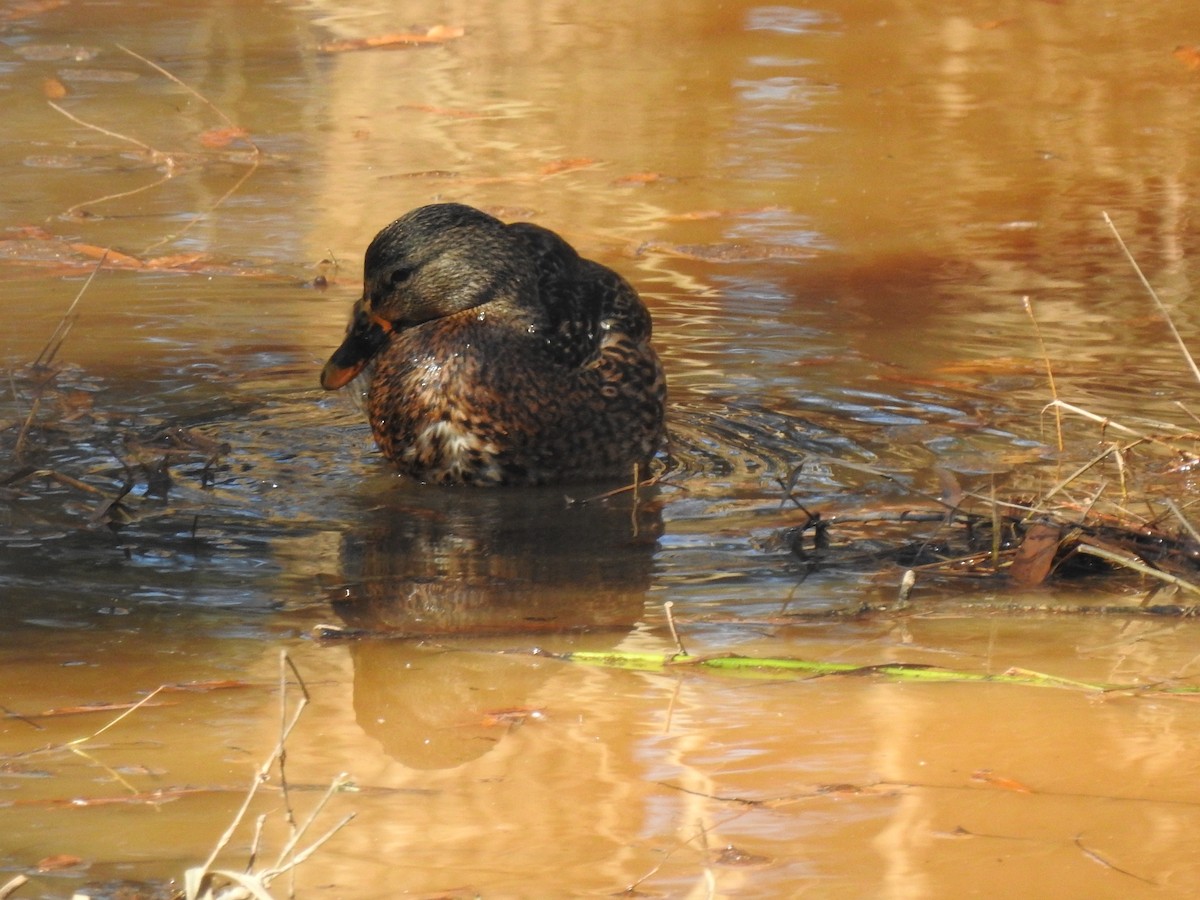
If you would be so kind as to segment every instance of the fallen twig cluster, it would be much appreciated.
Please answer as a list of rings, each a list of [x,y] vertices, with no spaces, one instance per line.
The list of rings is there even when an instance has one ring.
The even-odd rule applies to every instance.
[[[791,501],[805,514],[805,521],[778,536],[781,543],[811,566],[872,559],[902,566],[911,573],[901,592],[903,600],[920,577],[1002,577],[1023,586],[1040,585],[1051,579],[1120,569],[1153,580],[1143,605],[1148,605],[1162,589],[1171,589],[1180,599],[1156,604],[1154,610],[1193,614],[1200,610],[1200,532],[1186,515],[1192,503],[1189,477],[1200,468],[1200,430],[1152,420],[1117,421],[1061,399],[1029,299],[1023,298],[1044,358],[1053,400],[1045,409],[1053,412],[1058,451],[1064,453],[1064,422],[1069,416],[1099,426],[1098,449],[1065,474],[1058,472],[1051,483],[1028,487],[1020,484],[1030,473],[1014,473],[1006,500],[998,497],[994,480],[985,492],[964,490],[954,473],[939,470],[940,493],[918,494],[924,506],[825,517],[804,508],[793,494],[804,468],[815,464],[848,467],[900,483],[884,470],[834,458],[805,459],[781,485],[785,502]],[[1174,325],[1168,311],[1139,268],[1106,213],[1106,221],[1165,320],[1192,373],[1200,382],[1200,370]],[[911,538],[913,524],[933,525],[924,534]],[[877,550],[862,550],[871,537]]]
[[[288,789],[285,744],[309,701],[308,690],[286,651],[282,651],[280,658],[281,731],[277,746],[256,772],[242,804],[228,827],[203,863],[186,871],[183,897],[187,900],[271,900],[270,884],[280,876],[289,873],[306,860],[354,818],[354,813],[348,814],[306,845],[301,846],[330,798],[349,784],[349,777],[344,773],[336,777],[302,822],[298,822]],[[243,822],[258,791],[273,769],[277,769],[289,837],[272,862],[256,869],[266,815],[256,818],[249,858],[244,871],[215,867],[218,858],[226,849]],[[301,698],[288,716],[287,691],[289,670],[301,692]]]

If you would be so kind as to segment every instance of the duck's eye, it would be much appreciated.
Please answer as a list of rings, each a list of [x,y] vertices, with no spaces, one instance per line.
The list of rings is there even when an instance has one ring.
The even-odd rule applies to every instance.
[[[413,268],[397,268],[391,272],[388,279],[390,286],[397,287],[407,281],[413,273]]]

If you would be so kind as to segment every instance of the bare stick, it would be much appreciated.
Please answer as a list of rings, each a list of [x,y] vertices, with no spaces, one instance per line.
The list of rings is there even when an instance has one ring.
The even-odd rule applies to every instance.
[[[292,859],[285,868],[276,873],[271,874],[272,879],[275,874],[280,874],[301,864],[308,859],[311,855],[351,821],[356,817],[356,813],[350,813],[340,820],[325,833]]]
[[[169,171],[160,178],[134,189],[106,195],[77,203],[62,212],[60,217],[76,217],[80,210],[86,207],[94,206],[114,200],[122,199],[155,189],[175,177],[175,171]]]
[[[171,162],[171,156],[159,150],[134,138],[107,129],[81,119],[52,101],[46,101],[50,107],[77,124],[89,129],[113,138],[130,143],[140,148],[157,161],[164,161]]]
[[[37,393],[32,400],[30,410],[18,434],[13,451],[13,457],[18,460],[22,460],[26,441],[30,430],[40,408],[43,392],[48,381],[39,383]]]
[[[286,860],[295,853],[296,847],[305,834],[311,827],[332,796],[336,793],[349,781],[349,777],[346,773],[342,773],[332,781],[326,791],[312,809],[304,822],[286,843],[280,851],[274,864],[269,871],[273,873],[281,873],[297,865],[300,859],[285,864]],[[302,854],[305,858],[311,851],[311,847]]]
[[[1157,886],[1157,882],[1115,865],[1098,853],[1085,846],[1081,840],[1081,835],[1076,835],[1074,843],[1085,857],[1106,868],[1144,883]]]
[[[296,831],[296,819],[286,774],[287,753],[284,739],[287,732],[287,671],[289,658],[285,652],[280,654],[279,667],[280,713],[280,737],[277,756],[281,792],[286,820],[294,838]],[[304,699],[299,706],[304,706]]]
[[[1174,453],[1184,455],[1194,460],[1193,454],[1187,454],[1169,440],[1150,434],[1144,434],[1111,419],[1091,412],[1060,400],[1055,400],[1051,404],[1100,424],[1104,429],[1117,431],[1135,438],[1133,442],[1120,449],[1122,453],[1142,443],[1150,443],[1165,447]],[[1182,437],[1194,437],[1193,433],[1175,425],[1152,421],[1144,423],[1162,431],[1173,432]]]
[[[677,648],[677,652],[679,656],[689,656],[680,639],[675,626],[673,618],[673,601],[666,601],[663,605],[667,620],[668,627]]]
[[[255,826],[246,867],[245,868],[246,873],[252,873],[259,851],[262,845],[263,832],[267,818],[266,814],[260,814],[255,821]]]
[[[0,900],[7,898],[23,885],[28,882],[28,878],[23,875],[17,875],[0,887]]]
[[[104,264],[108,254],[107,249],[102,255],[64,314],[44,347],[32,364],[32,368],[36,370],[49,367],[69,334],[77,317],[75,311],[80,300]],[[40,382],[29,412],[19,432],[13,451],[13,456],[17,459],[21,459],[27,437],[40,407],[42,394],[50,379]],[[16,394],[14,386],[13,393],[15,398]]]
[[[1164,318],[1186,361],[1189,365],[1196,379],[1200,382],[1200,368],[1192,356],[1173,322],[1169,312],[1147,279],[1106,211],[1102,213],[1104,219],[1134,270]]]
[[[1101,547],[1081,542],[1077,547],[1078,552],[1098,557],[1115,564],[1170,584],[1188,593],[1200,595],[1200,587],[1181,578],[1151,567],[1132,555],[1126,555],[1114,552]]]
[[[1001,525],[1000,512],[996,495],[995,475],[993,473],[990,477],[990,506],[992,526],[991,555],[993,570],[998,570],[1001,546]]]
[[[641,481],[615,488],[593,496],[581,498],[572,497],[568,495],[563,495],[567,507],[582,506],[591,503],[608,499],[625,493],[643,488],[664,484],[686,490],[682,485],[664,480],[666,470]]]

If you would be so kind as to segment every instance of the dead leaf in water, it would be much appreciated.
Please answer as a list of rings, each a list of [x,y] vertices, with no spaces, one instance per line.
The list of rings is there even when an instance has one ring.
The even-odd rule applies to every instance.
[[[1181,45],[1176,47],[1173,52],[1173,56],[1185,65],[1189,70],[1194,71],[1200,68],[1200,50],[1196,47],[1188,45]]]
[[[577,157],[555,160],[546,164],[539,169],[538,174],[542,176],[550,176],[595,166],[596,160],[588,157]]]
[[[246,129],[234,126],[211,129],[202,133],[199,137],[201,145],[209,149],[223,149],[236,140],[248,138],[249,134]]]
[[[69,243],[69,248],[91,259],[103,260],[108,264],[119,267],[138,268],[144,268],[144,263],[135,257],[111,249],[84,243]]]
[[[465,33],[465,28],[440,25],[434,25],[423,33],[411,32],[393,33],[362,38],[325,42],[318,46],[319,52],[332,53],[381,48],[391,48],[442,43],[462,37]]]
[[[961,504],[965,494],[955,474],[949,470],[941,467],[935,467],[934,471],[939,483],[939,497],[943,504],[950,509],[955,509]]]
[[[7,9],[0,10],[0,21],[10,21],[35,16],[66,5],[70,0],[28,0],[24,2],[9,5]]]
[[[30,240],[54,240],[55,236],[43,227],[36,225],[23,225],[7,228],[6,232],[13,235],[16,238],[20,238]]]
[[[754,208],[728,209],[705,209],[665,215],[661,216],[662,221],[703,221],[713,219],[780,211],[783,207],[773,205]]]
[[[613,185],[643,185],[657,182],[663,178],[662,174],[655,172],[642,172],[638,173],[633,173],[618,178],[613,181]]]
[[[52,77],[48,77],[43,80],[42,87],[43,94],[46,98],[54,100],[65,98],[68,93],[66,86],[59,79]]]
[[[200,681],[171,684],[164,686],[164,691],[176,691],[203,692],[251,687],[252,685],[248,682],[237,680],[213,680],[211,681]]]
[[[143,259],[111,249],[84,243],[68,243],[68,248],[90,259],[103,259],[106,266],[123,269],[146,270],[168,270],[195,273],[208,273],[212,271],[212,261],[203,253],[181,253]]]
[[[59,403],[62,408],[60,422],[67,423],[90,419],[94,409],[94,396],[90,393],[78,390],[64,390],[58,398]]]
[[[199,266],[208,262],[208,258],[203,253],[179,253],[150,258],[142,261],[142,267],[149,269],[163,269],[182,270],[192,272],[200,271]]]
[[[986,768],[972,773],[971,780],[983,783],[1006,790],[1021,793],[1033,793],[1032,789],[1017,780],[997,775]]]
[[[1016,553],[1009,570],[1010,576],[1020,585],[1038,585],[1043,583],[1049,573],[1061,541],[1062,533],[1060,527],[1039,523],[1030,527]]]
[[[84,861],[81,857],[68,854],[56,854],[51,856],[45,857],[37,862],[36,867],[39,872],[46,872],[59,870],[76,867],[82,865]]]
[[[99,712],[126,711],[139,706],[144,707],[171,705],[167,704],[142,701],[138,703],[103,704],[62,707],[49,709],[37,714],[37,718],[43,718],[87,714]]]
[[[935,367],[933,371],[944,374],[978,374],[1025,375],[1035,372],[1041,371],[1038,365],[1026,357],[992,357],[987,358],[960,360]]]

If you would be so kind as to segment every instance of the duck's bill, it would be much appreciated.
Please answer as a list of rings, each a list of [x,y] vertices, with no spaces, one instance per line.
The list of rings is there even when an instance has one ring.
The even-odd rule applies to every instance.
[[[321,372],[321,386],[327,390],[340,389],[354,379],[387,342],[388,331],[372,318],[360,313],[356,317],[344,341],[331,356]]]

